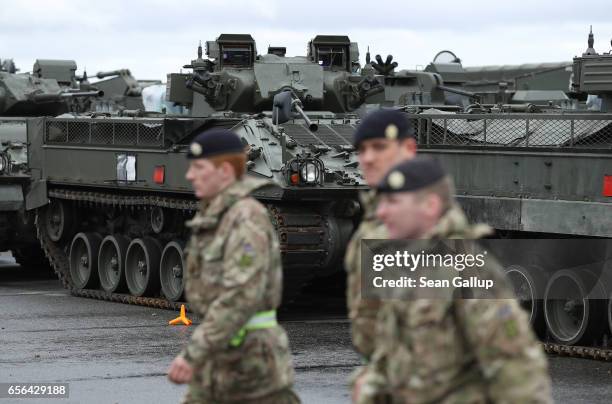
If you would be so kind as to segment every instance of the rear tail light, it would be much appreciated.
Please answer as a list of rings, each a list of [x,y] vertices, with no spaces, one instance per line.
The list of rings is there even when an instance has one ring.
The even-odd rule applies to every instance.
[[[154,170],[153,177],[153,181],[157,184],[163,184],[165,179],[165,166],[156,166]]]
[[[603,190],[603,196],[610,197],[612,197],[612,175],[604,175]]]

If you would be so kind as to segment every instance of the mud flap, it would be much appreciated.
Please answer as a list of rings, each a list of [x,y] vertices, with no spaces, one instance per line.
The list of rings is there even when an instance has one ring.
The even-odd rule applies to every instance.
[[[45,180],[38,180],[32,182],[28,193],[26,197],[26,210],[31,210],[45,205],[49,203],[48,195],[47,190],[47,185]]]

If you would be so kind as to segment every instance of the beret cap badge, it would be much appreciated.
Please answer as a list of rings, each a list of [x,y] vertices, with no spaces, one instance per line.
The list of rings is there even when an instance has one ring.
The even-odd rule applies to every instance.
[[[394,124],[390,124],[386,127],[385,132],[385,137],[390,140],[396,140],[398,136],[398,131],[399,133],[398,127]]]
[[[405,183],[405,177],[402,173],[398,171],[393,171],[389,176],[387,181],[388,181],[389,186],[393,189],[399,189],[403,187]]]
[[[196,135],[191,143],[186,157],[189,159],[200,158],[209,158],[225,154],[244,154],[244,145],[240,137],[235,133],[230,130],[222,128],[212,128],[204,131]]]
[[[202,153],[202,146],[198,143],[195,142],[190,144],[190,150],[191,154],[195,157],[200,156]]]
[[[435,160],[428,157],[418,156],[414,158],[400,163],[391,169],[377,187],[378,192],[382,193],[405,192],[414,192],[432,185],[446,176],[446,173],[440,164]]]

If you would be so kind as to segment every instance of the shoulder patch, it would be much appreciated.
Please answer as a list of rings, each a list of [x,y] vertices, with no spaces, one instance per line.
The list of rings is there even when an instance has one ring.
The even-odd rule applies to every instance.
[[[501,320],[506,320],[512,317],[512,308],[507,304],[503,304],[505,305],[500,306],[497,311],[497,317]]]
[[[240,258],[237,264],[241,267],[247,267],[253,264],[254,256],[254,250],[253,246],[249,243],[245,243],[243,246]]]

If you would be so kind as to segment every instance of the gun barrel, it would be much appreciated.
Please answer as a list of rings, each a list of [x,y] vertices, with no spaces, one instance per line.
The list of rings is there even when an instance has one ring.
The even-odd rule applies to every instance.
[[[104,91],[100,90],[95,90],[97,91],[73,91],[60,93],[60,97],[62,98],[83,97],[100,97],[104,96]]]
[[[36,103],[51,102],[56,102],[60,101],[61,97],[61,94],[34,94],[31,99]]]
[[[128,70],[124,69],[116,69],[118,70],[106,71],[97,72],[96,77],[100,79],[105,78],[111,76],[118,76],[123,74]]]
[[[58,102],[65,98],[80,97],[100,97],[104,95],[104,91],[79,91],[75,92],[65,92],[50,94],[36,94],[32,96],[32,100],[37,103],[52,102]]]
[[[442,85],[438,85],[437,87],[441,90],[453,93],[470,97],[476,98],[479,96],[478,95],[472,92],[467,91],[450,87]]]
[[[316,132],[318,129],[318,125],[312,122],[306,114],[298,103],[294,103],[294,107],[297,113],[302,117],[308,126],[309,130],[312,132]]]

